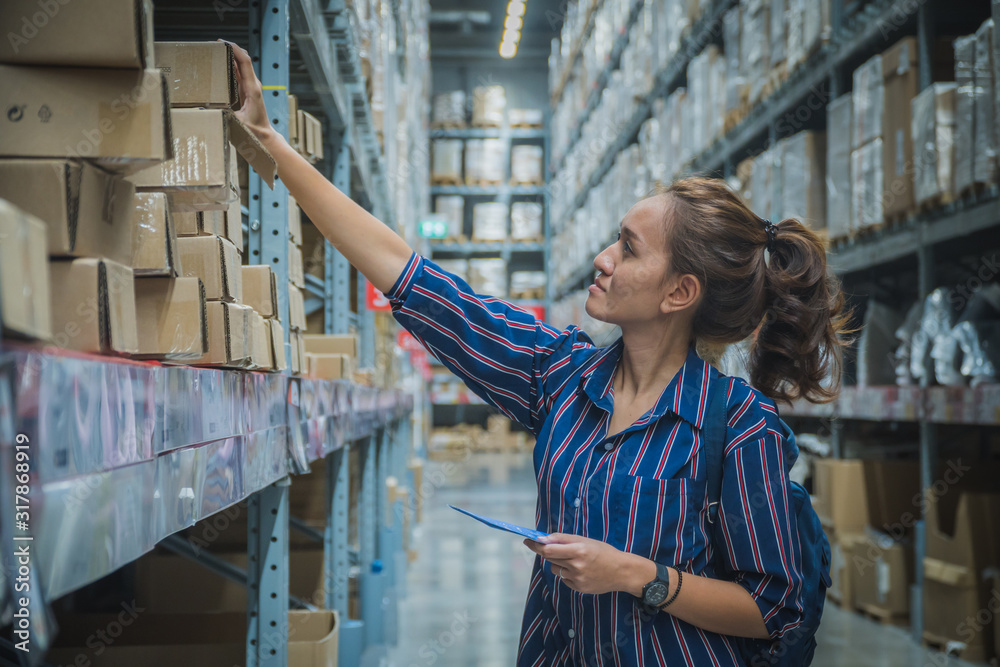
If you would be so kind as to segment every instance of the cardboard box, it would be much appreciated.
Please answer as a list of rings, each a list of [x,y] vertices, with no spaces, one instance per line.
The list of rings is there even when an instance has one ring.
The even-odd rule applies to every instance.
[[[141,358],[176,360],[197,360],[204,355],[208,347],[207,308],[203,285],[197,277],[142,277],[135,280],[136,310],[139,346],[137,356]]]
[[[178,613],[150,613],[140,605],[126,605],[116,614],[83,614],[67,615],[60,618],[60,633],[56,644],[46,656],[56,664],[74,665],[85,664],[94,667],[174,667],[178,665],[241,665],[246,663],[247,617],[245,611],[213,612],[182,610]],[[293,610],[288,612],[288,664],[297,667],[328,667],[337,665],[339,640],[339,617],[337,611],[323,610],[313,611]],[[106,643],[95,638],[93,629],[128,626],[121,636]]]
[[[301,152],[300,142],[301,144],[299,124],[298,104],[297,97],[293,94],[288,94],[288,140],[291,147],[297,151]]]
[[[0,198],[0,237],[3,241],[0,245],[0,324],[5,335],[12,334],[45,340],[52,338],[51,302],[47,250],[47,233],[45,223]]]
[[[284,371],[288,369],[288,364],[286,358],[285,349],[284,330],[280,322],[276,319],[265,319],[271,343],[271,354],[273,361],[273,370],[278,371]]]
[[[855,607],[889,619],[900,619],[909,615],[909,594],[914,575],[913,549],[911,544],[893,541],[888,536],[869,532],[864,538],[853,542],[850,558],[853,569],[852,577],[853,603]]]
[[[354,334],[305,334],[303,338],[306,352],[322,354],[342,354],[356,358],[358,354],[358,336]]]
[[[915,461],[864,460],[864,490],[868,512],[866,518],[869,525],[881,531],[889,532],[897,539],[910,533],[920,513],[920,475],[919,464]]]
[[[235,302],[242,302],[242,278],[239,255],[234,245],[222,237],[195,236],[178,238],[177,244],[184,275],[201,279],[205,286],[206,297],[209,301],[216,300]]]
[[[190,236],[227,236],[226,229],[226,217],[218,211],[175,211],[171,214],[179,237]]]
[[[884,100],[885,96],[884,85],[884,69],[881,55],[876,55],[857,68],[853,74],[853,88],[852,92],[854,125],[852,134],[851,147],[856,150],[876,139],[883,138]]]
[[[243,297],[241,301],[250,306],[264,318],[278,318],[276,278],[268,265],[243,265],[241,269],[242,291]]]
[[[914,196],[918,205],[931,200],[949,197],[954,191],[955,121],[956,83],[935,83],[915,96],[911,103],[912,134],[914,146]]]
[[[57,346],[84,352],[100,353],[135,354],[139,351],[136,317],[136,305],[132,269],[111,260],[92,258],[79,258],[74,260],[49,261],[50,285],[58,285],[59,289],[52,291],[51,316],[54,335],[52,340]]]
[[[251,359],[251,367],[258,370],[270,370],[273,366],[273,358],[271,350],[271,335],[263,317],[258,312],[252,312],[250,318],[250,329],[248,333],[250,337]]]
[[[289,294],[288,298],[289,304],[289,327],[294,330],[304,331],[306,327],[306,318],[303,293],[301,289],[293,285],[289,285]]]
[[[926,538],[926,556],[944,562],[963,566],[976,573],[988,566],[996,566],[1000,561],[1000,493],[996,493],[995,480],[992,486],[969,485],[950,489],[942,495],[931,493],[925,498]]]
[[[304,288],[304,274],[302,252],[290,239],[288,245],[288,278],[290,283],[295,286],[300,288]]]
[[[916,38],[906,37],[895,44],[882,54],[884,101],[882,126],[883,158],[884,216],[893,217],[909,213],[915,208],[913,186],[914,160],[913,155],[911,103],[919,90],[919,59]]]
[[[218,41],[200,42],[155,42],[155,66],[164,72],[170,92],[170,103],[172,107],[237,108],[239,101],[235,60],[231,44]]]
[[[824,524],[832,526],[838,534],[854,534],[863,533],[868,523],[869,512],[865,484],[864,462],[860,460],[830,459],[815,459],[814,464],[814,489],[817,500],[814,508]]]
[[[170,117],[173,128],[173,158],[132,175],[131,179],[139,190],[165,191],[170,193],[171,207],[175,210],[225,210],[235,201],[239,201],[238,182],[233,177],[236,172],[230,142],[271,188],[276,168],[273,159],[262,145],[230,111],[217,109],[170,109]]]
[[[131,264],[136,275],[167,276],[175,277],[182,274],[177,247],[177,236],[165,193],[137,193],[134,199],[132,227],[133,242]]]
[[[35,0],[4,0],[0,5],[0,25],[4,26],[5,37],[0,42],[0,63],[37,65],[145,69],[153,66],[153,9],[151,0],[91,0],[81,3],[63,1],[46,3]]]
[[[962,659],[972,662],[985,662],[992,656],[994,647],[993,625],[989,623],[981,625],[977,619],[983,610],[995,609],[1000,602],[999,594],[990,589],[989,580],[981,578],[978,573],[966,567],[928,557],[924,559],[923,610],[924,637],[936,643],[946,643],[959,650]]]
[[[191,362],[191,365],[204,365],[245,368],[251,364],[252,346],[250,335],[252,309],[245,305],[220,301],[208,301],[206,307],[206,318],[208,333],[208,345],[205,353],[200,359]]]
[[[796,217],[812,230],[821,230],[826,228],[826,137],[824,132],[803,131],[782,140],[783,149],[781,165],[783,202],[782,207],[783,217]]]
[[[289,369],[292,374],[301,374],[302,368],[302,360],[304,357],[304,347],[302,344],[302,334],[291,329],[288,334],[290,346],[289,365]]]
[[[123,173],[131,173],[171,158],[173,149],[167,91],[162,74],[156,69],[143,70],[64,68],[46,68],[0,65],[0,108],[7,110],[0,118],[0,157],[86,158],[97,161],[102,166]]]
[[[306,352],[307,374],[312,377],[328,380],[345,379],[352,379],[353,367],[353,358],[344,354],[322,354]]]
[[[301,210],[293,197],[289,196],[288,200],[289,212],[289,235],[292,242],[295,246],[301,247],[303,239],[302,237]]]
[[[885,218],[883,206],[887,199],[883,185],[884,170],[883,165],[884,152],[882,139],[876,139],[852,152],[851,172],[852,210],[851,225],[854,230],[882,224]]]
[[[852,558],[857,543],[865,540],[864,534],[856,533],[842,533],[828,530],[827,533],[831,548],[831,579],[832,583],[828,590],[829,597],[835,601],[843,608],[853,610],[855,606],[854,597],[854,579],[856,575],[856,568]]]
[[[0,196],[46,223],[48,232],[48,254],[56,256],[103,257],[129,266],[132,259],[132,216],[134,188],[127,180],[80,160],[0,159]]]

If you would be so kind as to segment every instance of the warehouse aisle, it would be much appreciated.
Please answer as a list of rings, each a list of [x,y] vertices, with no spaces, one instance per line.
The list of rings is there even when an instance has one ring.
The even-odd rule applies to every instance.
[[[406,598],[399,607],[399,644],[390,656],[390,667],[511,667],[514,663],[526,588],[530,576],[532,556],[518,538],[482,526],[447,507],[451,504],[528,526],[534,522],[535,487],[528,453],[516,454],[475,454],[460,462],[428,462],[425,479],[433,489],[424,499],[424,520],[414,535],[419,557],[410,567]],[[884,627],[833,606],[827,606],[814,667],[963,667],[971,664],[921,650],[902,629]]]

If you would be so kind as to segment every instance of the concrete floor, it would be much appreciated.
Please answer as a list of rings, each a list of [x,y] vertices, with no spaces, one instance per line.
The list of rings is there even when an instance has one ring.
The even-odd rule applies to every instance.
[[[448,508],[450,504],[526,526],[533,525],[536,491],[529,454],[475,454],[460,462],[429,462],[425,474],[424,521],[413,532],[418,559],[410,564],[404,599],[399,603],[397,647],[369,663],[391,667],[510,667],[515,661],[523,606],[533,558],[517,536],[490,529]],[[903,629],[882,626],[830,604],[826,605],[813,667],[968,667],[972,664],[920,649]]]

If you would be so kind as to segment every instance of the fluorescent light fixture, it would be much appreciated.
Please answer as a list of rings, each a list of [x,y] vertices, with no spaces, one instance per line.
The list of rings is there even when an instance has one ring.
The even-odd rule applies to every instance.
[[[508,6],[508,12],[507,12],[509,16],[516,16],[520,17],[524,15],[526,9],[525,4],[522,0],[511,0]]]
[[[504,41],[500,46],[499,51],[500,56],[506,59],[512,58],[516,53],[517,46],[516,43]]]
[[[516,44],[519,40],[519,31],[513,30],[506,30],[503,35],[502,42],[507,43],[512,43]]]
[[[517,16],[507,16],[505,23],[505,28],[508,30],[512,30],[517,31],[521,29],[523,22],[521,17]]]
[[[502,58],[511,58],[516,55],[517,47],[517,43],[520,37],[520,30],[523,25],[523,18],[526,8],[524,0],[510,0],[507,10],[507,16],[505,22],[505,28],[501,44],[498,50]]]

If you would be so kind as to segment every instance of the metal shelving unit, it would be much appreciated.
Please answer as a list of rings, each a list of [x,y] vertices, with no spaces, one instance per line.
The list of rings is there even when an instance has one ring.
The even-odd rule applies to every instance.
[[[431,139],[443,139],[447,138],[456,139],[517,139],[544,140],[548,132],[542,128],[531,128],[503,127],[501,128],[451,128],[431,129],[429,135]]]
[[[0,364],[0,439],[4,471],[12,464],[14,434],[26,434],[32,443],[33,634],[43,652],[51,640],[46,609],[48,602],[99,579],[161,545],[183,553],[185,541],[174,534],[242,500],[248,500],[248,569],[221,566],[202,550],[186,550],[209,568],[248,585],[247,665],[286,667],[289,606],[301,606],[288,593],[289,526],[302,524],[289,514],[289,487],[314,461],[327,458],[327,514],[324,532],[327,607],[340,613],[340,664],[360,664],[363,650],[386,642],[384,595],[402,579],[400,512],[390,511],[384,480],[390,475],[406,480],[414,397],[401,391],[372,389],[345,381],[322,381],[288,375],[165,365],[69,352],[4,341]],[[158,1],[154,21],[159,39],[230,39],[248,48],[262,82],[274,128],[288,135],[288,92],[300,92],[300,105],[325,121],[328,178],[392,226],[394,222],[384,158],[377,139],[357,53],[357,44],[342,1],[319,4],[317,0],[260,0],[219,12],[192,0]],[[251,171],[244,226],[248,262],[268,264],[277,276],[280,319],[288,322],[288,191],[279,180],[272,191]],[[309,276],[307,287],[311,307],[324,309],[329,333],[359,332],[361,366],[374,366],[374,314],[364,309],[363,280],[359,288],[360,313],[350,312],[350,266],[327,242],[324,280]],[[360,551],[348,546],[349,490],[358,484]],[[349,619],[347,593],[352,567],[359,571],[361,619]],[[349,478],[351,457],[363,460],[361,479]],[[0,492],[13,508],[13,489],[4,481]],[[285,327],[286,359],[291,356]]]
[[[511,196],[543,196],[547,194],[547,187],[542,185],[530,186],[521,185],[469,186],[450,186],[438,185],[431,188],[431,195],[493,196],[501,199],[507,199]]]

